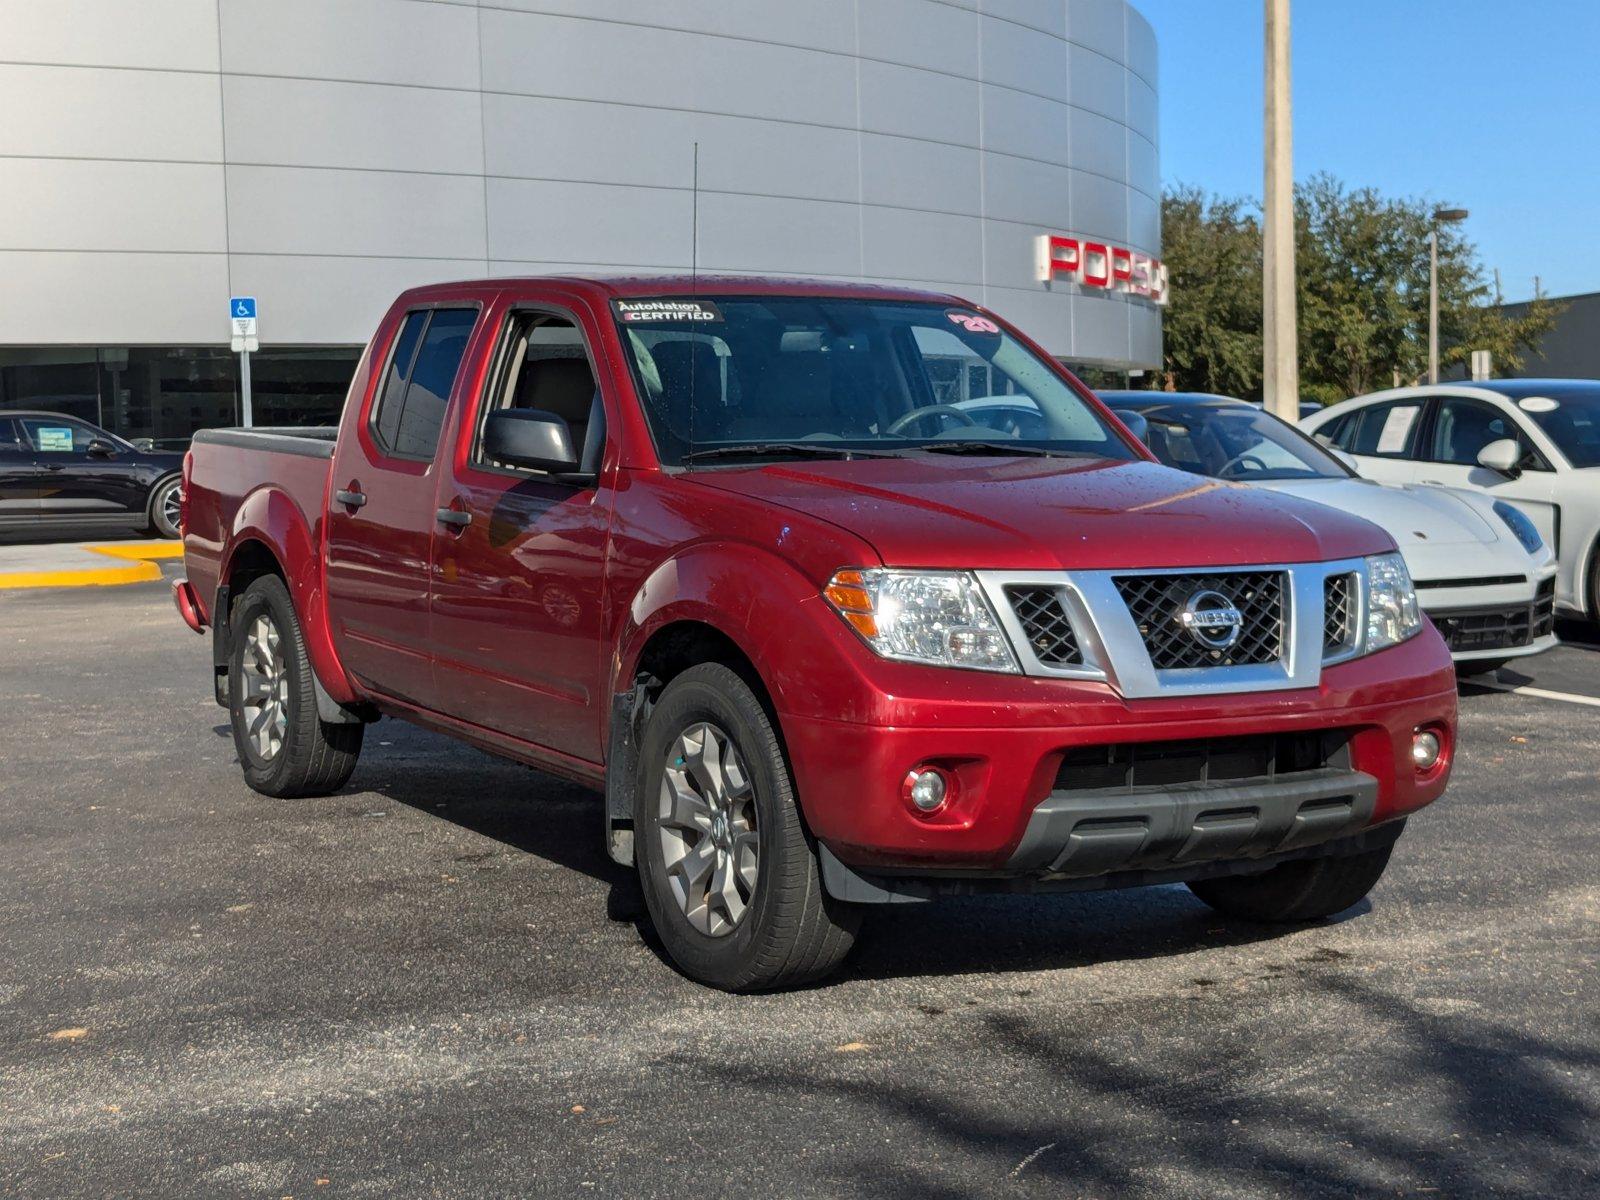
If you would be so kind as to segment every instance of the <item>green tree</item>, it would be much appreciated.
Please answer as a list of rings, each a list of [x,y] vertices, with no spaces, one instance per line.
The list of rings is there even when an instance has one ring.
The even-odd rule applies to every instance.
[[[1170,277],[1171,299],[1163,315],[1165,355],[1164,371],[1151,382],[1168,390],[1208,391],[1240,396],[1259,394],[1261,383],[1261,233],[1249,201],[1206,196],[1199,188],[1169,190],[1162,203],[1163,240]]]
[[[1301,396],[1324,403],[1426,376],[1429,242],[1434,203],[1386,197],[1371,188],[1350,189],[1329,175],[1318,175],[1296,187],[1296,238]],[[1165,255],[1174,284],[1165,327],[1169,387],[1219,391],[1254,399],[1260,396],[1260,227],[1245,202],[1208,198],[1196,188],[1176,188],[1164,198]],[[1453,224],[1438,228],[1441,367],[1464,363],[1473,349],[1490,350],[1498,374],[1512,375],[1522,368],[1523,356],[1553,325],[1561,307],[1547,300],[1536,301],[1521,317],[1508,317],[1486,281],[1474,247]],[[1228,287],[1247,293],[1247,299],[1218,292],[1225,275]]]

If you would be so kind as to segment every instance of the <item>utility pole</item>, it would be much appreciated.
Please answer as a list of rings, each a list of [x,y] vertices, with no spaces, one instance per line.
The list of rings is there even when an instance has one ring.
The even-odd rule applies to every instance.
[[[1437,384],[1439,372],[1438,299],[1438,226],[1442,223],[1452,223],[1465,220],[1469,214],[1465,209],[1441,209],[1434,210],[1428,239],[1430,255],[1428,346],[1428,381],[1430,385]]]
[[[1298,418],[1299,386],[1297,340],[1289,0],[1265,0],[1265,104],[1264,123],[1265,179],[1263,242],[1263,301],[1264,399],[1266,410],[1293,424]]]

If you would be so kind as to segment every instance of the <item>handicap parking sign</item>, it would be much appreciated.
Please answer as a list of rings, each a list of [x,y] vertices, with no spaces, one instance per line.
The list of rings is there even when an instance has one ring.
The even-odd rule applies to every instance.
[[[255,297],[232,297],[230,301],[231,316],[235,319],[254,319],[257,315]]]

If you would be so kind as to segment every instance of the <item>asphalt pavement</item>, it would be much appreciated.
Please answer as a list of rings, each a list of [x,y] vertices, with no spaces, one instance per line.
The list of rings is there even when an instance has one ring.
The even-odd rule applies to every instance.
[[[1080,897],[976,899],[876,913],[842,976],[798,994],[732,998],[677,976],[626,915],[626,881],[604,858],[592,794],[389,720],[374,727],[350,788],[330,799],[275,803],[245,789],[210,685],[207,643],[180,625],[163,585],[0,594],[0,1195],[21,1197],[978,1196],[1100,1197],[1593,1196],[1600,1193],[1600,804],[1600,709],[1531,692],[1465,687],[1460,753],[1450,794],[1412,823],[1372,900],[1339,920],[1289,931],[1224,922],[1179,887]],[[1565,647],[1502,676],[1501,686],[1600,698],[1600,650]]]

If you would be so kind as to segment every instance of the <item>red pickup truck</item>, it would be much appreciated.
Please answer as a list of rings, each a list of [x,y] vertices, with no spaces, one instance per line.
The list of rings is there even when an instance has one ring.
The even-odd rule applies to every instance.
[[[277,797],[331,793],[352,775],[368,721],[397,716],[604,790],[597,830],[618,862],[636,866],[650,916],[669,954],[687,975],[725,989],[769,988],[820,977],[841,962],[866,906],[985,891],[1077,890],[1181,881],[1221,912],[1253,920],[1312,920],[1353,906],[1377,882],[1408,814],[1440,796],[1451,765],[1456,677],[1389,537],[1371,525],[1318,505],[1166,470],[1073,376],[995,314],[949,295],[800,281],[660,277],[504,279],[417,288],[395,301],[360,361],[339,429],[217,430],[198,435],[185,465],[183,619],[212,633],[214,675],[249,786]]]

